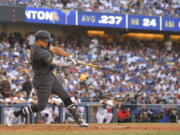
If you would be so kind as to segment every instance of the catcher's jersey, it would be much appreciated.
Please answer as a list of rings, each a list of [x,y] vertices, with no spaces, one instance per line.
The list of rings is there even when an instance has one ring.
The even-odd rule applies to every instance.
[[[53,54],[50,50],[45,48],[41,48],[35,45],[32,45],[31,50],[31,56],[30,56],[33,72],[36,74],[41,74],[50,73],[51,71],[51,69],[50,69],[53,58]]]

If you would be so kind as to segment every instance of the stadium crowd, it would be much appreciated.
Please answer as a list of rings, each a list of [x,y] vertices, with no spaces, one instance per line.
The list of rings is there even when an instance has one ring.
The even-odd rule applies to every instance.
[[[143,15],[162,16],[167,16],[180,17],[180,1],[178,0],[0,0],[0,5],[10,5],[23,6],[36,7],[41,8],[39,7],[46,8],[65,9],[73,10],[101,12],[116,13],[120,13],[139,14]]]
[[[113,119],[112,108],[117,107],[119,111],[117,114],[118,121],[123,122],[131,120],[132,109],[136,117],[140,122],[147,122],[151,121],[156,122],[161,120],[164,121],[174,121],[175,110],[167,109],[164,114],[164,110],[148,108],[145,106],[139,108],[130,106],[123,106],[130,104],[138,105],[149,104],[175,104],[179,101],[177,97],[180,92],[180,71],[180,59],[179,54],[180,46],[176,43],[169,41],[164,42],[160,41],[144,41],[125,39],[111,43],[108,43],[105,39],[98,37],[89,37],[85,36],[77,37],[68,37],[67,40],[61,40],[58,36],[52,35],[57,40],[54,44],[61,47],[70,53],[74,53],[77,59],[106,67],[115,69],[120,72],[112,72],[80,65],[74,66],[67,68],[57,68],[53,71],[63,83],[64,87],[75,100],[76,104],[83,102],[99,102],[103,104],[103,106],[98,107],[97,114],[97,119],[99,123],[103,123],[105,118],[107,123]],[[9,35],[2,33],[0,35],[0,86],[4,80],[10,83],[6,83],[6,87],[1,87],[0,88],[12,89],[13,93],[6,97],[1,96],[0,103],[5,104],[32,103],[36,103],[36,91],[32,86],[31,80],[33,75],[29,61],[30,50],[29,49],[34,42],[35,38],[33,33],[13,33]],[[49,113],[49,119],[58,117],[57,109],[50,108],[44,115]],[[60,105],[62,102],[59,98],[54,95],[52,95],[49,101],[50,104]],[[98,113],[102,114],[109,113],[100,120],[99,120]],[[66,60],[62,57],[56,57],[57,60],[66,62]],[[84,111],[83,107],[80,107],[83,116]],[[52,115],[50,112],[56,111],[56,115]],[[174,119],[163,118],[170,116]]]

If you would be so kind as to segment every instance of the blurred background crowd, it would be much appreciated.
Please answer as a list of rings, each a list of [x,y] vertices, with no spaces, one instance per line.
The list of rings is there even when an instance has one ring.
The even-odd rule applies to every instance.
[[[89,37],[84,35],[80,36],[67,37],[67,39],[62,39],[55,35],[51,35],[55,40],[54,45],[62,47],[66,51],[75,55],[77,59],[84,61],[84,62],[96,64],[108,68],[113,68],[120,72],[112,72],[80,65],[68,67],[69,68],[57,68],[53,71],[62,83],[64,87],[75,100],[76,104],[86,102],[98,102],[104,105],[99,107],[98,106],[96,117],[97,123],[107,122],[111,122],[114,116],[112,112],[114,107],[119,108],[116,117],[118,122],[129,122],[133,119],[131,113],[135,114],[134,119],[140,122],[175,122],[176,116],[176,110],[165,108],[167,111],[157,108],[148,108],[143,104],[178,104],[180,97],[180,61],[179,52],[180,48],[179,44],[171,41],[148,41],[128,39],[124,39],[110,43],[106,39],[95,36],[93,37]],[[11,89],[13,92],[6,97],[1,96],[0,102],[5,105],[23,103],[37,103],[36,91],[32,85],[32,72],[29,59],[30,52],[30,48],[33,44],[35,39],[33,33],[21,33],[15,32],[8,35],[0,32],[0,89]],[[59,113],[51,108],[50,110],[46,109],[44,115],[50,119],[54,118],[53,121],[45,121],[48,123],[54,122]],[[52,95],[49,101],[50,104],[59,105],[63,102],[59,98],[54,95]],[[56,56],[55,59],[62,62],[66,62],[65,58]],[[84,111],[83,107],[79,108],[83,116]],[[137,105],[142,105],[142,108],[136,108]],[[136,106],[127,106],[131,104],[136,105]],[[100,118],[99,115],[103,115]]]
[[[180,17],[180,1],[178,0],[0,0],[0,5],[10,5],[23,6],[36,7],[41,8],[39,7],[46,8],[65,9],[75,10],[88,11],[102,12],[117,13],[121,13],[136,14],[154,16],[167,16]]]

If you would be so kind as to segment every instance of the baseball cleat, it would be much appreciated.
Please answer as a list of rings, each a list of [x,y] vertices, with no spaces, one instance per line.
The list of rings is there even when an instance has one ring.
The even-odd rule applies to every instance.
[[[8,126],[12,126],[13,122],[16,122],[17,120],[17,119],[14,114],[13,111],[9,111],[7,117],[7,124]]]
[[[80,121],[79,126],[82,127],[88,127],[88,123],[87,123],[82,119],[80,119]]]

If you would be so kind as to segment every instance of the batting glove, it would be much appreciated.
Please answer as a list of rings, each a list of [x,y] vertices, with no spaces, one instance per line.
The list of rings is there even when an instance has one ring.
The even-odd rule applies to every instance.
[[[72,65],[77,65],[78,63],[77,59],[73,56],[75,55],[70,55],[68,59]]]

